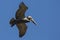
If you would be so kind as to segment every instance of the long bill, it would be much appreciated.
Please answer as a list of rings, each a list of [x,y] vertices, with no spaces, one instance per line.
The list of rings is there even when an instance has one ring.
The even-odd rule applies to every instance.
[[[37,25],[37,24],[32,17],[31,21],[36,25]]]

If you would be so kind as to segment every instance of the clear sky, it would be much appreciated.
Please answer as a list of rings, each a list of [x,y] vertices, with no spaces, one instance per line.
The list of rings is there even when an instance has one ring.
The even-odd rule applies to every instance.
[[[60,0],[0,0],[0,40],[60,40]],[[26,34],[23,36],[25,37],[19,38],[18,28],[17,30],[16,24],[13,28],[10,27],[9,20],[13,17],[15,17],[16,10],[17,10],[19,5],[22,1],[28,6],[28,10],[26,12],[26,16],[30,15],[35,19],[38,24],[36,27],[32,22],[31,24],[31,22],[27,24],[28,28]]]

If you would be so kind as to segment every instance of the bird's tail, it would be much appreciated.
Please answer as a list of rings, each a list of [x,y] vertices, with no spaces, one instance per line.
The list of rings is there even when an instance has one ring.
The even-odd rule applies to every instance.
[[[10,21],[11,28],[12,27],[16,24],[14,23],[16,23],[14,18],[13,17]]]

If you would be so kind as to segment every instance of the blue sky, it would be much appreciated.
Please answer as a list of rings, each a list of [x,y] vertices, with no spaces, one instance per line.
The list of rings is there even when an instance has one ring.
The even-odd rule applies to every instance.
[[[0,40],[60,40],[60,0],[0,0]],[[10,27],[9,20],[13,17],[15,17],[16,10],[17,10],[19,5],[22,1],[28,6],[28,10],[26,12],[26,16],[30,15],[35,19],[38,24],[36,27],[32,22],[31,24],[31,22],[27,24],[28,28],[26,33],[24,37],[20,38],[19,38],[18,34],[19,36],[18,30],[16,26],[16,25],[12,28]]]

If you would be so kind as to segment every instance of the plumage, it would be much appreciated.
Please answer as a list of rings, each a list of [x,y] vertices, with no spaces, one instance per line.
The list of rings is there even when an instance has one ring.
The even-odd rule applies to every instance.
[[[15,14],[16,19],[24,18],[25,17],[25,13],[28,8],[23,2],[19,5],[19,8],[16,13],[16,16]]]
[[[16,24],[17,27],[19,32],[19,37],[23,37],[25,34],[27,30],[27,28],[26,23],[32,21],[36,26],[36,23],[31,16],[25,17],[25,13],[28,8],[23,2],[19,5],[19,7],[16,13],[15,18],[12,18],[9,23],[10,23],[11,27],[12,27]]]
[[[14,26],[15,23],[19,31],[19,37],[25,36],[23,35],[26,33],[27,27],[25,23],[23,21],[22,23],[23,20],[20,21],[20,19],[22,19],[25,17],[25,13],[28,8],[23,2],[20,4],[15,16],[16,19],[12,18],[10,21],[11,26]]]
[[[16,13],[16,17],[15,15],[16,19],[21,19],[25,17],[25,13],[28,8],[23,2],[19,5],[19,8]],[[23,23],[18,22],[20,23],[16,23],[17,28],[18,26],[19,32],[19,37],[22,37],[25,33],[27,29],[27,28],[26,24],[22,22]]]
[[[17,23],[17,25],[19,32],[19,37],[25,36],[23,35],[26,33],[27,27],[25,23]]]

